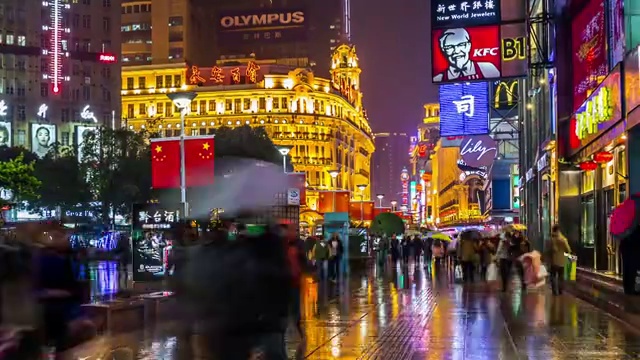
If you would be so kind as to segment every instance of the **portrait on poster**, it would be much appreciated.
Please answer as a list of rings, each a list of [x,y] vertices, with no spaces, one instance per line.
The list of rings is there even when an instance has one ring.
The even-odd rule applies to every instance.
[[[33,123],[35,124],[31,124],[31,151],[35,154],[40,158],[42,158],[46,156],[53,146],[53,145],[57,140],[56,126],[51,124],[37,124]]]
[[[11,147],[12,145],[12,123],[10,122],[0,122],[0,146],[4,146]]]
[[[80,161],[84,158],[85,152],[84,143],[87,138],[91,136],[97,136],[96,130],[97,132],[97,127],[78,125],[76,128],[75,137],[76,135],[75,143],[77,147],[78,160]]]

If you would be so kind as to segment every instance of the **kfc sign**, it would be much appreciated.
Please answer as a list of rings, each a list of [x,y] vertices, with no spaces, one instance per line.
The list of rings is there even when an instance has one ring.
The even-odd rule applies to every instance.
[[[440,136],[445,137],[486,134],[489,132],[488,109],[488,87],[486,82],[477,82],[475,83],[449,84],[440,85],[439,89],[440,115]]]
[[[431,12],[432,16],[431,23],[434,28],[440,28],[456,26],[466,26],[489,25],[497,24],[501,22],[500,11],[500,0],[431,0]]]
[[[501,26],[490,26],[446,29],[432,31],[432,71],[434,83],[500,79],[506,77],[516,77],[525,76],[527,69],[526,36],[526,26],[522,24],[510,24]]]

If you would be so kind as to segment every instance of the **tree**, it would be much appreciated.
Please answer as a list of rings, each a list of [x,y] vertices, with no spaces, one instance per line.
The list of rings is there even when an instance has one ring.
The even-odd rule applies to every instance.
[[[393,213],[381,213],[375,217],[371,225],[371,232],[373,233],[386,235],[391,236],[394,234],[403,234],[405,226],[403,220],[397,215]]]
[[[62,211],[74,208],[87,209],[92,199],[91,193],[84,173],[79,163],[77,153],[75,148],[55,145],[49,153],[43,158],[35,162],[35,175],[42,183],[38,192],[39,198],[29,200],[29,207],[31,211],[54,210],[59,207]]]
[[[133,203],[147,201],[150,197],[150,150],[145,133],[138,133],[124,129],[110,129],[103,128],[91,133],[84,139],[81,150],[81,166],[88,179],[89,188],[94,198],[100,204],[97,210],[101,215],[104,224],[111,223],[110,214],[129,215]]]
[[[41,184],[34,174],[34,161],[28,162],[24,162],[25,155],[20,152],[16,157],[0,162],[0,187],[10,190],[13,195],[13,200],[0,199],[0,203],[3,207],[12,202],[19,202],[23,200],[37,198],[38,196],[37,191]]]
[[[247,125],[235,128],[223,127],[218,128],[215,133],[215,154],[216,158],[232,157],[251,158],[277,164],[282,163],[282,156],[272,141],[263,127],[251,127]]]

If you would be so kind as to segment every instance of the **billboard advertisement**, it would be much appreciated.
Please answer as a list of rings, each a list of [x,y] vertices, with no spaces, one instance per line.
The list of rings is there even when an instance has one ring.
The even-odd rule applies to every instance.
[[[491,0],[487,1],[453,0],[431,0],[431,23],[433,28],[449,28],[463,26],[491,25],[503,22],[522,21],[525,19],[525,12],[526,6],[524,1],[514,0]]]
[[[440,137],[449,137],[471,135],[480,135],[489,133],[488,104],[488,84],[483,82],[475,82],[477,83],[444,84],[439,87],[440,119]]]
[[[53,145],[57,141],[57,137],[56,126],[51,124],[41,124],[31,123],[31,151],[35,154],[40,158],[43,158],[49,152]]]
[[[612,71],[577,110],[574,117],[571,121],[569,136],[569,143],[574,152],[581,148],[617,123],[622,117],[621,76],[620,65]]]
[[[572,49],[573,57],[572,61],[573,75],[573,107],[575,111],[584,102],[591,90],[595,89],[598,84],[608,72],[607,50],[605,20],[605,4],[604,0],[594,0],[587,3],[586,7],[572,19]]]
[[[473,136],[465,137],[460,147],[460,155],[463,162],[467,165],[476,168],[488,168],[494,161],[494,160],[498,155],[498,143],[488,135],[481,135],[477,136]]]
[[[231,45],[239,43],[274,42],[281,42],[300,41],[306,39],[307,25],[306,12],[302,9],[295,9],[281,10],[270,8],[266,8],[247,11],[229,11],[218,14],[217,23],[218,44]]]
[[[513,24],[454,28],[448,29],[437,29],[432,31],[432,74],[434,83],[440,83],[462,81],[485,80],[525,76],[527,70],[526,27],[524,23]]]
[[[609,58],[611,66],[615,66],[624,59],[625,51],[625,43],[624,18],[624,0],[609,0],[608,24],[609,26]]]
[[[9,122],[4,121],[0,122],[0,146],[6,146],[11,147],[12,145],[12,123],[10,122]]]
[[[636,90],[640,88],[640,59],[638,49],[637,48],[630,52],[624,60],[625,93],[626,105],[626,111],[628,115],[635,110],[640,104],[640,92]],[[630,116],[629,122],[633,121]],[[630,123],[629,127],[633,125]]]
[[[77,125],[75,128],[75,143],[77,147],[77,151],[78,161],[82,161],[85,155],[85,150],[83,144],[85,139],[93,134],[95,136],[98,129],[97,127],[93,126]],[[96,141],[96,145],[98,144]]]

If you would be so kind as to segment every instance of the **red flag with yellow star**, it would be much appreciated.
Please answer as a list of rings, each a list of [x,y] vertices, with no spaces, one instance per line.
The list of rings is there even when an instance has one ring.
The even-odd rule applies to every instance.
[[[186,187],[194,187],[209,186],[214,183],[214,136],[195,136],[185,138],[185,161]]]
[[[173,138],[165,138],[151,139],[151,174],[152,186],[154,189],[173,188],[180,188],[180,147],[179,138]]]

